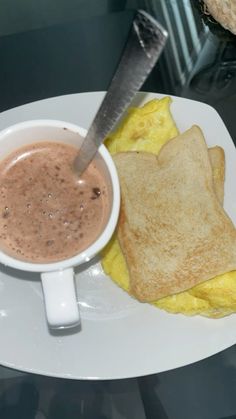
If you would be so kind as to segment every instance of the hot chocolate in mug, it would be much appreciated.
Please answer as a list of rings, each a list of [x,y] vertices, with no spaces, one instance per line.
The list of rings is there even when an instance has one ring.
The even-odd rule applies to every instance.
[[[72,164],[87,130],[67,122],[51,120],[36,120],[19,123],[3,130],[0,134],[0,215],[0,263],[22,271],[40,272],[43,290],[47,320],[50,327],[57,328],[74,327],[80,323],[80,318],[74,282],[74,268],[87,262],[101,251],[111,238],[117,223],[120,205],[120,190],[117,172],[111,156],[104,145],[101,145],[94,160],[79,178]]]

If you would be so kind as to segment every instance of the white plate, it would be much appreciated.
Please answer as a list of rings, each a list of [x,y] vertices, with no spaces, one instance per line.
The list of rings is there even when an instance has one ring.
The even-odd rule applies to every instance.
[[[200,317],[189,318],[181,315],[168,314],[149,305],[138,303],[113,284],[111,280],[103,274],[99,263],[94,263],[77,279],[78,295],[82,318],[82,330],[72,334],[66,333],[50,334],[46,324],[41,286],[38,275],[24,274],[0,266],[0,364],[17,369],[52,376],[80,379],[109,379],[133,377],[156,373],[183,366],[208,357],[236,343],[236,315],[218,320],[213,320]],[[202,128],[209,146],[222,145],[226,154],[225,208],[236,225],[236,196],[235,189],[236,163],[236,151],[228,132],[216,111],[205,104],[181,98],[173,97],[172,112],[181,132],[194,124],[199,124]],[[87,128],[91,121],[103,97],[102,92],[71,95],[49,99],[22,106],[2,113],[0,117],[0,129],[17,122],[29,119],[48,118],[67,120]],[[140,93],[135,101],[141,103],[160,95]]]

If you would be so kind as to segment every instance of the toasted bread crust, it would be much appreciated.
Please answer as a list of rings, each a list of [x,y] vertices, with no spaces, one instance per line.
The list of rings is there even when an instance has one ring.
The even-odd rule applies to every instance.
[[[225,156],[224,151],[221,147],[217,146],[214,147],[210,148],[209,147],[208,151],[213,173],[213,182],[216,195],[221,204],[223,205],[224,199],[224,192],[225,170]]]

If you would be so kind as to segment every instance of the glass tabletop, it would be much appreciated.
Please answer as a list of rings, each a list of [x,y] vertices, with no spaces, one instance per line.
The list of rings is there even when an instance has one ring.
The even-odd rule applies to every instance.
[[[0,9],[0,51],[1,55],[0,78],[0,112],[41,99],[73,93],[103,91],[108,87],[126,40],[135,11],[141,8],[157,18],[169,31],[169,39],[165,51],[141,90],[174,95],[197,100],[213,106],[220,114],[232,137],[236,142],[236,37],[219,25],[206,11],[201,0],[88,0],[80,1],[72,0],[25,2],[2,2]],[[223,352],[191,365],[162,373],[131,379],[104,381],[65,380],[28,374],[2,367],[0,369],[0,418],[9,419],[21,418],[26,419],[65,419],[84,418],[113,419],[132,418],[139,419],[152,418],[165,419],[217,419],[236,418],[236,347],[232,346]]]

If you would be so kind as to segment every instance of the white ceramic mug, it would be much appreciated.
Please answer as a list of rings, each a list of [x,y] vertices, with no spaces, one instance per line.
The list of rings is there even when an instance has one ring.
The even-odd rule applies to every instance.
[[[0,250],[0,263],[19,270],[25,271],[40,272],[44,296],[47,320],[50,327],[57,328],[74,327],[80,323],[80,318],[74,282],[74,267],[82,264],[88,261],[100,252],[110,239],[116,226],[118,218],[120,205],[120,190],[117,172],[111,156],[104,145],[100,145],[96,158],[96,163],[103,172],[107,183],[110,195],[110,212],[107,223],[99,237],[87,249],[72,257],[58,262],[45,264],[39,263],[29,263],[12,257]],[[0,158],[3,159],[10,153],[18,148],[25,145],[43,141],[58,142],[74,145],[79,147],[83,138],[86,134],[86,130],[67,122],[52,120],[35,120],[20,123],[5,129],[0,133]]]

